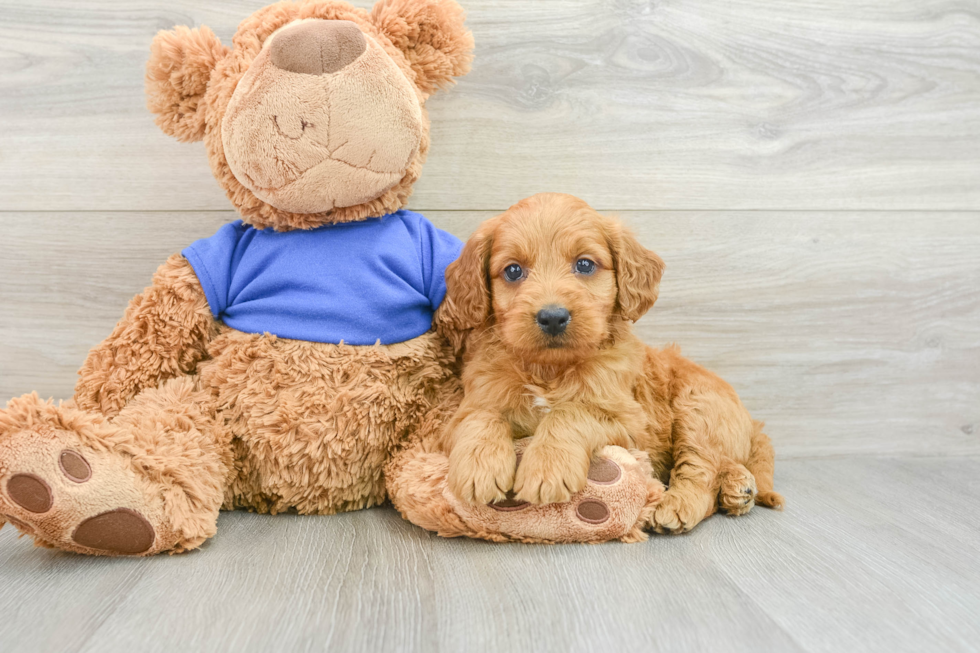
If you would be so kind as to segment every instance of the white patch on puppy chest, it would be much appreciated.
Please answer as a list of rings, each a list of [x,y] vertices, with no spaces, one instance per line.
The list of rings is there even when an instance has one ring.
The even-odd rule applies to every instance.
[[[529,391],[530,395],[533,399],[532,403],[533,407],[545,413],[549,413],[551,409],[549,402],[543,395],[543,391],[539,387],[528,384],[523,387]]]

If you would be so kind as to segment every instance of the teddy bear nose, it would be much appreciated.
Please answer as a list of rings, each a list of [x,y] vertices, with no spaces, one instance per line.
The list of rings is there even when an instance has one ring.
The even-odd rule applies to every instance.
[[[273,37],[271,48],[271,61],[278,68],[291,72],[317,75],[334,73],[344,68],[355,60],[365,51],[367,46],[365,37],[359,27],[351,21],[314,19],[301,22],[283,29]]]

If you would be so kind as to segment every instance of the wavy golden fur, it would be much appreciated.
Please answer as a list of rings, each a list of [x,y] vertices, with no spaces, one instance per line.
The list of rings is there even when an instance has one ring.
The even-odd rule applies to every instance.
[[[457,496],[474,503],[497,501],[513,488],[517,499],[537,504],[566,501],[585,486],[591,458],[603,447],[612,444],[649,453],[656,474],[670,486],[648,525],[661,532],[682,532],[692,528],[719,507],[731,514],[744,514],[756,503],[781,509],[784,499],[773,491],[773,449],[759,422],[753,421],[732,388],[719,377],[682,357],[675,347],[660,350],[647,347],[634,335],[631,324],[654,305],[665,264],[617,221],[598,214],[582,200],[567,195],[539,194],[524,200],[482,225],[467,243],[461,257],[446,271],[448,295],[437,316],[438,328],[464,351],[464,400],[447,430],[450,487]],[[567,323],[559,333],[548,334],[538,312],[550,307],[567,310]],[[535,435],[517,466],[513,439]]]

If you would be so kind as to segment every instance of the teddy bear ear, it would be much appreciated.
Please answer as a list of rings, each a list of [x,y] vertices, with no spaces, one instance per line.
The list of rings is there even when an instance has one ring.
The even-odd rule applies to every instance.
[[[416,85],[427,95],[431,95],[435,90],[448,87],[453,83],[453,78],[469,73],[474,43],[472,34],[464,25],[464,10],[455,0],[380,0],[372,9],[371,17],[374,23],[405,55],[416,75]]]
[[[170,30],[160,31],[152,41],[150,55],[147,65],[145,81],[148,109],[157,115],[155,122],[165,133],[185,142],[201,140],[205,132],[205,119],[202,101],[207,88],[211,73],[218,61],[225,57],[230,49],[222,44],[216,35],[207,26],[191,29],[183,25]]]

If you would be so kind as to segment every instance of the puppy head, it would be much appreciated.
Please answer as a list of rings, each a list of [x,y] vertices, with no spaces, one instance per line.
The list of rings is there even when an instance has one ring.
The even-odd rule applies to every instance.
[[[620,222],[600,215],[583,201],[570,195],[538,194],[522,201],[480,227],[466,245],[460,258],[446,269],[447,296],[436,317],[436,327],[459,347],[470,329],[492,325],[507,349],[534,363],[552,365],[570,364],[594,352],[610,337],[617,322],[639,319],[655,302],[664,265],[656,254],[644,248]]]

